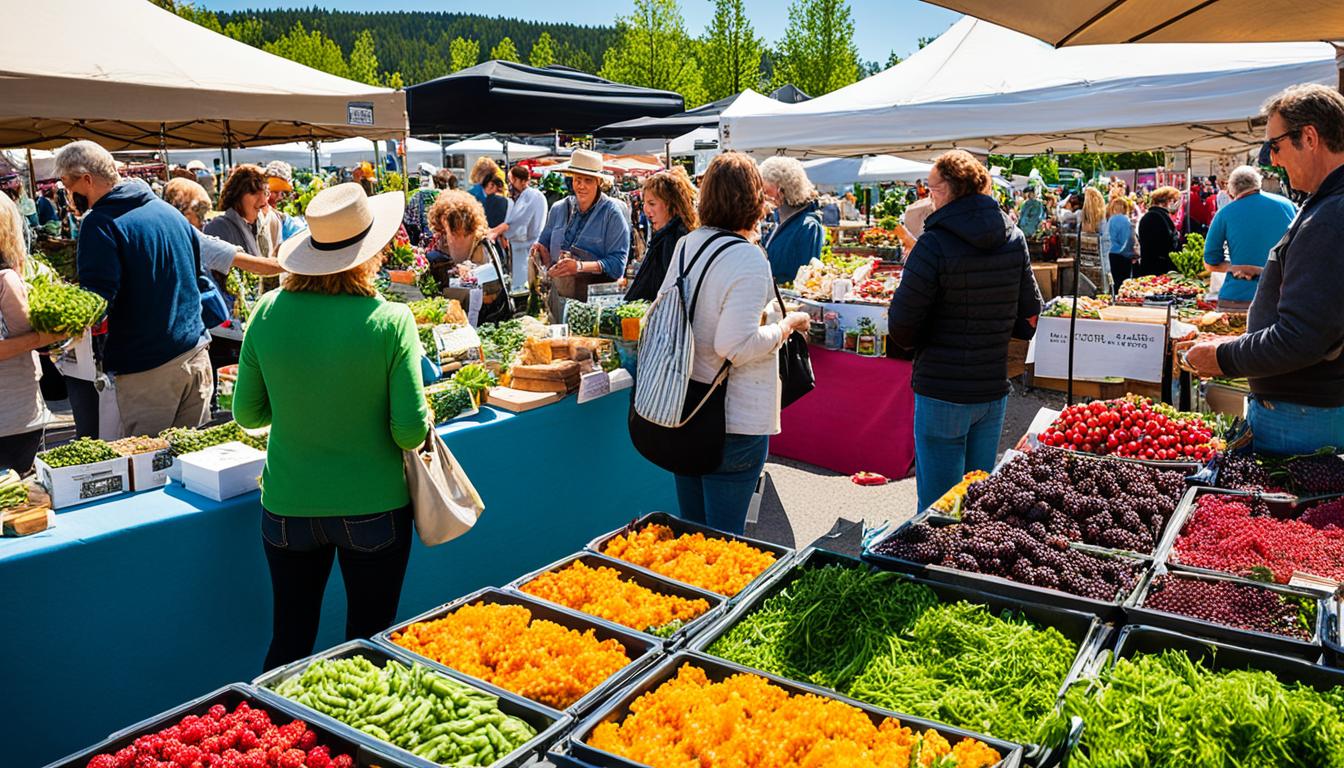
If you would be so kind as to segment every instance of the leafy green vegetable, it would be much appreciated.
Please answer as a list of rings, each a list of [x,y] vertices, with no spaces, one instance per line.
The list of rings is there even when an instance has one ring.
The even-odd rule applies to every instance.
[[[449,385],[429,394],[429,403],[436,424],[442,424],[462,413],[471,409],[472,405],[471,393],[463,387],[450,383]]]
[[[440,291],[440,286],[430,270],[426,268],[416,277],[416,285],[424,296],[431,297],[438,295]]]
[[[418,301],[410,302],[408,306],[415,318],[417,324],[424,324],[437,325],[443,323],[449,306],[449,299],[439,296],[433,296]]]
[[[32,281],[28,294],[29,322],[34,331],[72,335],[80,334],[101,319],[107,307],[106,301],[99,295],[61,281],[53,276],[41,276]]]
[[[163,431],[159,436],[167,440],[174,455],[183,455],[228,442],[237,441],[263,451],[267,448],[268,438],[265,434],[258,436],[248,435],[234,420],[204,429],[174,427]]]
[[[569,325],[570,334],[580,336],[597,336],[599,331],[598,326],[598,311],[596,307],[587,303],[573,300],[566,300],[564,312],[564,322]]]
[[[521,320],[514,319],[497,324],[484,324],[477,329],[481,342],[482,356],[488,361],[498,362],[506,369],[513,361],[517,353],[523,347],[526,337]]]
[[[39,458],[52,468],[57,468],[88,464],[114,459],[120,456],[105,441],[84,437],[38,454]]]
[[[1171,260],[1181,274],[1189,278],[1197,278],[1205,271],[1204,254],[1205,238],[1196,232],[1187,235],[1185,244],[1182,249],[1171,254]]]
[[[471,364],[463,367],[457,371],[452,380],[455,384],[471,393],[478,393],[488,389],[497,383],[495,377],[480,364]]]
[[[434,326],[430,324],[423,324],[417,326],[419,338],[422,348],[422,353],[427,356],[437,356],[430,353],[437,353],[437,346],[434,340],[433,331]]]

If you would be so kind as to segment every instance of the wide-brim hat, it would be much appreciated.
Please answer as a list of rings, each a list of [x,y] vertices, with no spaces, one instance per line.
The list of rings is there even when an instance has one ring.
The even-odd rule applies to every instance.
[[[322,190],[312,198],[306,210],[308,230],[285,241],[280,246],[278,258],[281,267],[291,273],[314,276],[336,274],[360,264],[378,255],[396,233],[401,223],[405,207],[403,192],[395,191],[369,197],[358,183],[343,183]]]
[[[589,176],[610,182],[614,179],[612,175],[604,172],[604,163],[602,154],[591,150],[577,149],[572,152],[568,166],[561,171],[562,174]]]

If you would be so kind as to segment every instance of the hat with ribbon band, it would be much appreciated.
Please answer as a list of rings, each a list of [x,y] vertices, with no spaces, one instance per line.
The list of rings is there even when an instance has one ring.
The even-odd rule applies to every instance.
[[[280,266],[290,273],[315,276],[339,273],[377,256],[397,232],[404,214],[405,198],[401,192],[391,192],[369,197],[358,183],[343,183],[323,190],[313,197],[306,210],[308,231],[282,242],[278,256]]]

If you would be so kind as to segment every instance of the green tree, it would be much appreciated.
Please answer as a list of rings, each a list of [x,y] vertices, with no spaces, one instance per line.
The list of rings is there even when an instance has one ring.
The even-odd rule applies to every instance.
[[[833,91],[856,81],[861,73],[861,65],[854,39],[854,24],[847,0],[794,0],[789,7],[789,23],[782,38],[776,47],[774,82],[776,86],[792,83],[814,97]]]
[[[385,75],[382,83],[385,87],[393,89],[401,89],[405,87],[403,78],[400,72],[392,72]]]
[[[337,43],[318,30],[307,31],[301,21],[297,21],[290,31],[276,40],[263,46],[265,51],[287,58],[328,73],[343,77],[348,76],[348,67],[341,49]]]
[[[223,34],[257,48],[262,48],[265,42],[263,31],[263,26],[260,20],[255,18],[247,18],[235,21],[229,21],[223,28]]]
[[[370,30],[364,30],[356,40],[350,54],[347,67],[348,77],[353,80],[377,86],[383,80],[379,75],[379,61],[374,49],[374,42]]]
[[[490,55],[490,59],[503,61],[520,62],[520,56],[516,47],[511,38],[506,36],[499,41],[491,50]]]
[[[597,71],[594,59],[586,50],[565,42],[560,47],[557,53],[557,63],[585,72],[593,73]]]
[[[748,88],[759,88],[761,83],[761,61],[764,48],[763,40],[757,36],[747,16],[743,0],[715,0],[715,12],[701,40],[701,60],[704,64],[704,86],[706,100],[715,100],[739,93]]]
[[[224,31],[216,14],[204,8],[198,8],[188,0],[152,0],[153,4],[217,33],[223,34]]]
[[[903,57],[899,56],[893,49],[889,54],[885,67],[889,69],[899,64],[903,61]]]
[[[457,36],[451,41],[449,49],[449,59],[448,64],[451,72],[455,72],[476,65],[480,58],[480,44],[478,40],[468,40]]]
[[[529,62],[531,66],[539,68],[549,66],[556,63],[557,55],[555,44],[549,32],[542,32],[530,49],[529,56]]]
[[[921,50],[938,38],[934,37],[922,36],[917,39],[917,46],[919,50]]]
[[[599,75],[610,80],[651,88],[674,91],[682,95],[688,108],[701,104],[705,99],[703,79],[694,52],[694,42],[687,33],[678,0],[636,0],[630,16],[616,18],[618,34],[615,44],[606,50]]]

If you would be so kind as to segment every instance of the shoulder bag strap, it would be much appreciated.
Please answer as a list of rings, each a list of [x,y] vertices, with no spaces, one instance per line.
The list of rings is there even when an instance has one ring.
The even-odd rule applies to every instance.
[[[711,235],[696,251],[689,264],[685,264],[685,251],[686,243],[684,239],[680,243],[677,251],[678,257],[678,276],[676,282],[683,306],[690,306],[686,300],[686,293],[685,282],[691,270],[705,250],[717,240],[731,236],[728,232],[719,231]]]

